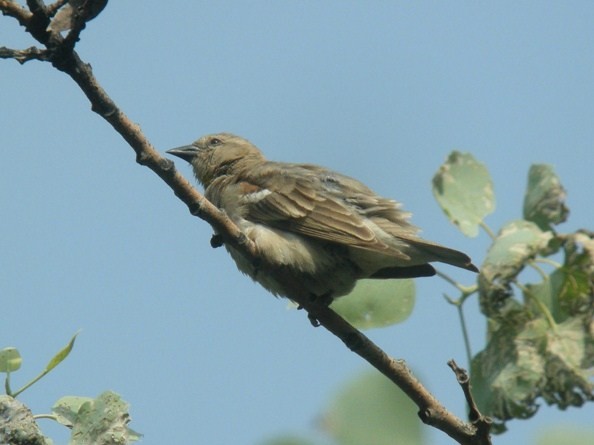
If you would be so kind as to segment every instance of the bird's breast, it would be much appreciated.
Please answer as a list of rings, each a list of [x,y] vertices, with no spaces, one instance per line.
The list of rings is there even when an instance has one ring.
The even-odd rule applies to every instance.
[[[259,254],[266,263],[276,266],[285,266],[304,273],[315,274],[323,271],[331,267],[334,261],[331,254],[324,244],[301,235],[274,228],[261,224],[243,220],[238,225],[242,232],[254,243]]]
[[[337,251],[338,247],[293,233],[285,231],[243,219],[236,222],[238,226],[247,237],[254,243],[259,256],[263,260],[263,264],[254,264],[232,247],[227,246],[227,249],[241,271],[249,276],[274,294],[291,298],[295,293],[317,296],[340,296],[350,292],[354,286],[358,272],[357,267],[345,257],[343,253]],[[286,277],[290,277],[290,282],[280,281],[266,271],[266,267],[282,269]]]

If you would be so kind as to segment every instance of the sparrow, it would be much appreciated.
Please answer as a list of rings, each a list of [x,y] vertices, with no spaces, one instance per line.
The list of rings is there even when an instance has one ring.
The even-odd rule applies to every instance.
[[[330,304],[333,299],[350,293],[359,279],[396,279],[433,276],[436,272],[430,262],[442,262],[478,273],[467,254],[423,239],[418,236],[419,229],[409,222],[410,215],[394,200],[382,197],[357,180],[317,165],[288,163],[268,161],[257,147],[244,138],[228,133],[206,135],[189,145],[171,149],[166,152],[189,162],[198,181],[204,186],[206,198],[225,213],[254,244],[259,256],[265,264],[280,273],[268,274],[231,245],[224,245],[241,271],[275,295],[294,299],[297,295]]]

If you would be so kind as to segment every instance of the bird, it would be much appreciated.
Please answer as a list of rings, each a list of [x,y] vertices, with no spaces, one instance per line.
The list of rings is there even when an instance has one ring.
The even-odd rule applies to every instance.
[[[276,296],[292,299],[306,298],[328,305],[335,299],[350,293],[359,279],[398,279],[434,276],[436,272],[430,262],[441,262],[474,272],[479,272],[467,254],[418,237],[419,229],[409,222],[410,213],[404,211],[397,201],[380,196],[356,179],[317,165],[268,161],[255,145],[242,137],[229,133],[205,135],[189,145],[171,149],[166,152],[190,163],[196,178],[205,189],[205,197],[228,216],[254,245],[260,261],[253,262],[239,250],[225,242],[225,247],[241,271]],[[271,269],[261,269],[262,263]]]

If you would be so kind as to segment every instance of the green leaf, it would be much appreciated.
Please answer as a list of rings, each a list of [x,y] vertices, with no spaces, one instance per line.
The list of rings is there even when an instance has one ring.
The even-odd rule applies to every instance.
[[[433,179],[433,194],[444,212],[448,217],[466,236],[473,237],[478,234],[479,225],[488,214],[492,213],[495,207],[495,201],[491,177],[486,167],[475,159],[471,154],[453,151],[435,175]]]
[[[510,283],[526,265],[527,261],[546,248],[553,235],[549,232],[542,232],[537,225],[531,222],[523,220],[517,220],[507,224],[501,229],[489,250],[483,264],[480,269],[479,280],[479,286],[481,309],[487,316],[496,316],[507,300],[512,295]]]
[[[71,339],[67,345],[62,349],[50,360],[45,369],[45,373],[49,372],[65,359],[69,355],[72,350],[75,341],[78,334],[78,331]]]
[[[561,322],[567,318],[567,314],[564,313],[561,308],[558,296],[562,283],[563,277],[558,273],[558,269],[546,279],[536,284],[526,284],[525,286],[524,297],[525,303],[531,307],[534,313],[538,313],[540,310],[534,303],[532,298],[535,298],[543,304],[551,314],[556,322]]]
[[[66,396],[59,399],[52,407],[52,412],[57,416],[56,421],[68,427],[72,427],[76,422],[78,418],[78,413],[81,407],[85,403],[92,403],[93,399],[89,397],[70,396]]]
[[[471,364],[472,392],[480,409],[483,414],[505,421],[512,418],[528,418],[535,414],[538,408],[534,402],[543,380],[545,364],[541,345],[546,334],[547,322],[541,319],[524,324],[518,323],[518,319],[499,324],[491,324],[490,339],[485,349],[474,357]]]
[[[120,398],[120,396],[110,391],[106,391],[94,400],[84,401],[80,405],[73,422],[70,445],[115,445],[126,444],[140,439],[141,435],[126,427],[130,420],[127,403]],[[66,411],[65,420],[71,415],[68,410],[77,406],[75,400],[69,408],[67,403],[65,410],[60,410],[60,416]]]
[[[566,221],[569,211],[565,204],[566,193],[554,171],[552,166],[544,164],[536,164],[531,166],[528,177],[528,184],[525,196],[523,209],[524,219],[534,222],[543,230],[550,230],[552,225]]]
[[[536,445],[557,445],[561,444],[566,445],[577,445],[594,444],[594,428],[586,428],[580,425],[575,425],[561,424],[563,425],[546,426],[540,430],[536,441]]]
[[[422,434],[421,422],[417,416],[418,409],[414,403],[407,398],[404,393],[385,377],[377,372],[367,372],[348,384],[338,395],[332,403],[323,420],[324,429],[342,445],[359,445],[363,444],[386,445],[392,445],[396,442],[409,445],[419,445],[425,443]]]
[[[586,328],[582,317],[574,317],[557,326],[557,330],[548,332],[545,352],[547,365],[545,385],[541,395],[548,404],[554,404],[563,409],[572,406],[582,406],[585,402],[594,400],[594,387],[590,379],[592,374],[590,353],[594,347],[594,339],[592,335],[594,324],[590,319]]]
[[[19,352],[16,348],[12,347],[8,347],[0,350],[0,372],[9,373],[15,372],[20,368],[22,363],[22,359]]]
[[[538,409],[537,399],[541,397],[549,404],[554,404],[563,409],[569,406],[580,406],[587,401],[594,400],[593,386],[590,378],[592,374],[591,354],[594,349],[594,322],[584,317],[571,318],[551,329],[547,320],[541,318],[525,321],[530,315],[527,311],[522,315],[499,321],[490,320],[489,329],[489,340],[486,348],[473,358],[471,368],[473,394],[482,413],[503,421],[515,418],[530,418]]]
[[[487,254],[483,267],[488,266],[488,267],[497,268],[498,275],[503,275],[507,277],[517,275],[519,269],[523,267],[527,259],[531,258],[546,247],[553,234],[549,232],[543,232],[534,223],[523,220],[517,220],[509,223],[504,226],[497,235]]]
[[[556,269],[542,282],[535,284],[526,284],[527,291],[545,305],[557,323],[562,322],[571,317],[586,315],[594,311],[594,235],[581,232],[572,234],[555,236],[562,241],[565,257],[565,261],[562,267]],[[526,303],[532,305],[530,298],[525,298]],[[533,306],[534,311],[539,309]]]
[[[556,271],[553,275],[558,276],[558,280],[562,281],[558,296],[562,310],[569,315],[587,314],[594,309],[594,233],[588,233],[584,231],[580,231],[566,236],[564,244],[565,261],[562,268]]]
[[[46,366],[44,370],[40,374],[30,381],[17,391],[13,393],[13,396],[17,396],[23,392],[34,384],[46,375],[67,357],[71,351],[78,333],[76,333],[71,339],[68,344],[53,357]]]
[[[387,326],[401,322],[408,318],[412,312],[415,302],[415,292],[414,281],[410,279],[394,280],[367,279],[358,281],[354,290],[348,295],[337,299],[332,303],[331,308],[353,325],[360,329],[367,329]]]

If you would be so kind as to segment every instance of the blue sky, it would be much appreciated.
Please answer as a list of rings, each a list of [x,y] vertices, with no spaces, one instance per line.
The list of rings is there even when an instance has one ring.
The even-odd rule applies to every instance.
[[[468,240],[447,221],[431,195],[430,178],[452,149],[470,152],[488,166],[495,184],[497,210],[486,221],[494,230],[520,215],[528,167],[533,163],[552,163],[569,193],[570,218],[560,231],[592,226],[592,173],[594,146],[594,3],[582,2],[194,2],[144,0],[140,2],[110,2],[105,11],[87,27],[77,49],[109,94],[161,151],[193,141],[207,132],[230,131],[252,140],[273,160],[317,163],[359,178],[381,194],[401,200],[426,238],[466,251],[480,264],[489,242],[485,235]],[[45,64],[31,61],[24,66],[0,60],[3,171],[0,177],[0,293],[2,300],[1,346],[17,346],[24,357],[23,369],[12,377],[16,386],[34,376],[77,329],[82,330],[73,353],[60,367],[21,397],[36,412],[47,412],[55,400],[66,394],[95,396],[110,388],[132,403],[133,428],[145,434],[144,444],[185,442],[255,444],[278,433],[311,431],[333,393],[368,366],[323,329],[313,329],[302,312],[292,311],[240,274],[223,249],[210,249],[210,226],[193,217],[153,173],[135,164],[133,151],[91,108],[72,80]],[[455,311],[440,295],[453,289],[438,278],[419,280],[416,311],[405,324],[369,332],[369,336],[393,356],[406,359],[445,406],[463,416],[463,398],[445,361],[466,362]],[[510,432],[496,440],[498,444],[528,443],[543,427],[558,423],[586,425],[594,414],[593,405],[564,412],[543,408],[532,421],[510,423]],[[0,17],[0,45],[24,48],[33,44],[12,19]],[[474,351],[484,344],[484,324],[473,300],[467,307]],[[429,432],[430,444],[452,443],[442,432]],[[454,278],[470,283],[470,273],[444,267]],[[48,433],[61,442],[67,437],[45,423]],[[176,160],[182,172],[190,177],[189,167]]]

